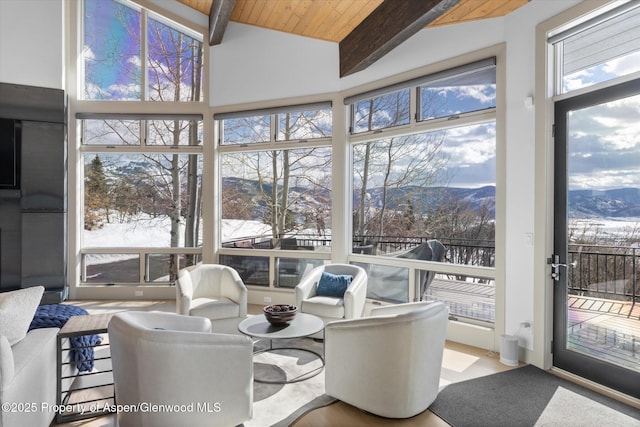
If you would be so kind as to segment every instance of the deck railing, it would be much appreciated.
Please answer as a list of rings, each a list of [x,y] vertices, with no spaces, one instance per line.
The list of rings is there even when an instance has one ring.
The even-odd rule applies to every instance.
[[[446,247],[445,262],[468,265],[491,267],[495,266],[495,242],[491,240],[479,240],[459,238],[436,238]],[[331,247],[331,236],[297,234],[293,236],[280,236],[276,239],[265,236],[252,236],[223,242],[222,246],[230,248],[279,249],[313,249],[319,247]],[[434,238],[433,237],[411,236],[385,236],[368,235],[354,237],[353,242],[355,252],[378,255],[388,255],[407,250]]]
[[[575,264],[574,268],[569,268],[569,292],[573,294],[610,299],[633,301],[640,299],[640,286],[637,282],[640,278],[640,248],[623,246],[584,245],[570,244],[569,249],[569,257],[568,264]],[[491,267],[495,266],[495,242],[491,240],[478,240],[458,238],[436,238],[446,247],[445,262],[458,264]],[[297,249],[311,249],[322,246],[331,247],[331,236],[305,235],[296,235],[273,239],[262,236],[251,237],[223,243],[224,247],[233,247]],[[420,236],[388,236],[368,235],[353,237],[354,252],[378,255],[389,255],[410,249],[433,238]]]
[[[491,240],[479,240],[459,238],[410,237],[377,236],[369,235],[354,237],[354,246],[361,247],[369,245],[373,247],[373,254],[386,255],[410,249],[420,244],[433,239],[439,240],[446,247],[445,262],[468,265],[491,267],[495,266],[495,241]]]
[[[570,244],[569,249],[569,258],[567,264],[571,265],[568,269],[568,288],[570,293],[579,295],[618,300],[634,301],[639,298],[640,290],[638,285],[640,262],[640,248],[634,247],[618,246],[586,245]]]
[[[457,238],[436,238],[446,247],[445,262],[458,264],[491,267],[495,266],[495,242],[491,240],[480,240]],[[279,249],[291,250],[296,249],[311,249],[331,246],[331,236],[297,234],[289,236],[280,236],[276,238],[265,236],[252,236],[223,242],[222,246],[228,248]],[[433,238],[434,237],[410,236],[385,236],[367,235],[354,237],[353,241],[355,253],[360,253],[378,255],[390,255],[408,250]]]

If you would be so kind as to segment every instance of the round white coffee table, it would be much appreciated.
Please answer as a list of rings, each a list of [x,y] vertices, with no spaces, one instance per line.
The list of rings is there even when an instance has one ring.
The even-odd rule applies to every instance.
[[[265,349],[256,351],[255,354],[277,350],[292,350],[310,353],[315,355],[322,361],[322,366],[307,373],[291,380],[279,381],[265,380],[254,377],[254,381],[263,383],[286,384],[302,381],[313,377],[319,374],[322,370],[324,366],[324,359],[323,355],[308,349],[296,347],[273,347],[273,340],[300,338],[309,336],[318,333],[324,329],[324,322],[318,317],[310,314],[302,313],[298,313],[292,321],[283,325],[274,325],[268,322],[264,314],[257,315],[249,317],[240,322],[237,329],[242,333],[253,338],[269,339],[269,347]]]

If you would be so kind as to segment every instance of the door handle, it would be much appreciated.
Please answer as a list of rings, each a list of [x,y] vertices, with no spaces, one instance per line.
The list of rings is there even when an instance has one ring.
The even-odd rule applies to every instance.
[[[560,267],[568,268],[570,267],[574,268],[577,267],[577,261],[575,260],[568,264],[559,262],[559,255],[552,255],[552,257],[547,259],[547,264],[550,264],[552,268],[551,277],[553,281],[559,281],[560,273]]]

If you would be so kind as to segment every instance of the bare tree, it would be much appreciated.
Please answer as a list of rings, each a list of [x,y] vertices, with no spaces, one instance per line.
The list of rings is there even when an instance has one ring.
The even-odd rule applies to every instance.
[[[445,138],[439,134],[419,134],[382,140],[354,146],[354,168],[361,184],[359,191],[360,197],[355,204],[355,208],[359,222],[357,227],[359,236],[372,235],[383,236],[386,232],[385,223],[389,209],[397,211],[397,207],[404,203],[412,204],[417,216],[421,215],[420,208],[423,204],[421,190],[442,182],[447,159],[440,150]],[[368,189],[365,185],[373,187]]]
[[[319,201],[320,195],[330,193],[330,150],[326,148],[298,149],[255,151],[230,154],[223,157],[224,167],[236,175],[242,170],[245,175],[244,180],[257,182],[254,190],[258,193],[256,203],[263,211],[261,218],[270,225],[272,238],[276,239],[308,224],[310,205],[324,203],[326,208],[327,200]],[[328,113],[322,110],[297,113],[289,113],[273,116],[277,121],[277,137],[279,141],[305,140],[329,135],[330,128],[324,126]],[[264,120],[251,117],[225,123],[225,135],[229,135],[229,139],[236,142],[251,143],[263,142],[268,137],[263,130],[270,126]],[[240,188],[233,188],[223,185],[223,200],[230,200],[228,195],[239,192]],[[316,217],[314,224],[326,223],[325,218]],[[321,212],[328,217],[329,210],[325,209]],[[238,181],[237,186],[243,185]]]
[[[397,214],[396,207],[405,201],[416,206],[421,205],[417,199],[413,204],[410,188],[423,188],[434,184],[440,180],[447,160],[440,149],[444,140],[444,135],[435,133],[404,136],[366,142],[354,146],[354,168],[358,197],[354,204],[354,228],[357,239],[367,235],[385,235],[387,228],[385,223]],[[398,126],[409,123],[409,90],[403,90],[373,98],[356,104],[354,110],[354,131],[370,131],[382,128]],[[382,193],[371,194],[374,188]]]
[[[146,165],[128,170],[115,175],[111,187],[115,191],[114,198],[118,200],[119,209],[134,221],[133,214],[142,213],[156,215],[159,211],[170,218],[170,247],[178,247],[183,241],[185,246],[194,247],[198,242],[201,199],[200,188],[200,155],[165,154],[142,152]],[[115,53],[96,60],[103,63],[111,61],[128,84],[124,99],[140,99],[143,94],[147,100],[177,102],[201,100],[203,43],[149,16],[144,36],[148,39],[146,57],[140,59],[140,52],[120,52],[122,34],[115,32],[104,34]],[[198,121],[177,119],[173,120],[104,120],[91,136],[106,145],[196,145],[200,144]],[[142,46],[139,18],[136,12],[124,5],[117,5],[113,8],[121,26],[127,33],[128,41],[127,46]],[[90,62],[86,69],[85,88],[99,92],[96,97],[88,93],[89,98],[98,99],[109,96],[107,92],[100,92],[104,85],[99,72]],[[178,255],[173,255],[169,261],[169,281],[175,278],[180,267]],[[150,191],[154,193],[153,198],[145,197],[139,193]],[[146,79],[142,79],[141,70],[146,70]]]

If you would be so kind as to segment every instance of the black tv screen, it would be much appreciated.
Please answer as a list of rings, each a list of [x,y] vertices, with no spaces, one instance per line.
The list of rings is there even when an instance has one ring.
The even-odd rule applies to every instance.
[[[0,119],[0,189],[19,189],[20,183],[20,161],[19,156],[20,152],[19,148],[20,132],[19,122],[7,119]]]

